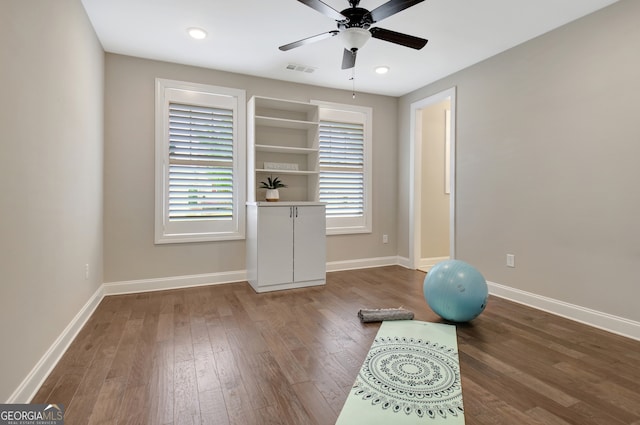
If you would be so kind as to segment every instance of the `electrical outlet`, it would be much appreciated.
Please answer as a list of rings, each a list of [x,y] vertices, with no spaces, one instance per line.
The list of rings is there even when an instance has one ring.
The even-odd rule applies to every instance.
[[[382,237],[382,242],[385,244],[387,244],[389,240],[388,239],[388,235],[384,234]]]
[[[515,268],[515,255],[513,254],[507,254],[506,257],[506,266],[508,267]]]
[[[85,264],[85,280],[89,279],[89,264],[87,264],[89,263]]]

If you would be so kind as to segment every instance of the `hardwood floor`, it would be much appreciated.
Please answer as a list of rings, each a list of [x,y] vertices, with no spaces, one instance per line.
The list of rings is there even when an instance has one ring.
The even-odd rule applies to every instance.
[[[380,324],[360,324],[356,314],[360,308],[401,307],[415,311],[416,320],[440,322],[421,296],[424,273],[393,266],[373,269],[329,273],[327,286],[257,294],[245,283],[129,295],[106,297],[31,402],[36,403],[62,403],[66,406],[65,424],[217,424],[292,424],[334,424]],[[484,313],[472,322],[457,328],[466,424],[640,425],[640,343],[507,301],[492,296]]]

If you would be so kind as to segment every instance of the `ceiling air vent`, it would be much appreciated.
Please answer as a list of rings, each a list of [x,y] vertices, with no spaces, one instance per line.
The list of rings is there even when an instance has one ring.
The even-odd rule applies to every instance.
[[[315,68],[307,66],[302,65],[288,64],[286,67],[286,69],[294,71],[297,71],[307,73],[313,73],[315,70]]]

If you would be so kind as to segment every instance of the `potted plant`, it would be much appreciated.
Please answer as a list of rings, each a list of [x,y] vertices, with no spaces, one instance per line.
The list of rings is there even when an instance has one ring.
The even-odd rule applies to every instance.
[[[283,188],[288,186],[283,184],[278,177],[273,178],[273,176],[267,177],[267,181],[261,181],[261,188],[267,189],[265,197],[266,201],[271,202],[275,202],[279,200],[279,193],[278,189],[282,187]]]

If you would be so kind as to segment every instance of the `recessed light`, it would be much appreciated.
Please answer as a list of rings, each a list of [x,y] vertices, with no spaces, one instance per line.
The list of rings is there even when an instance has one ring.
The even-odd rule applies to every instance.
[[[375,68],[375,72],[378,74],[385,74],[391,69],[387,66],[379,66]]]
[[[204,30],[200,28],[192,27],[187,30],[188,34],[193,38],[198,40],[203,39],[207,37],[207,32]]]

